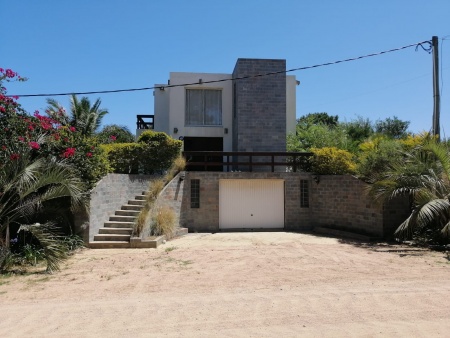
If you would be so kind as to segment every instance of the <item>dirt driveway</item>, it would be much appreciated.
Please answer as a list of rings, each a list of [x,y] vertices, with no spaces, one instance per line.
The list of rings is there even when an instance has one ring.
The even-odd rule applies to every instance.
[[[365,337],[450,337],[450,261],[445,253],[423,251],[407,247],[378,245],[370,247],[353,242],[345,243],[336,239],[284,232],[264,233],[238,233],[192,234],[168,242],[157,249],[84,250],[67,261],[60,272],[50,276],[41,274],[25,276],[0,277],[0,337],[151,337]]]

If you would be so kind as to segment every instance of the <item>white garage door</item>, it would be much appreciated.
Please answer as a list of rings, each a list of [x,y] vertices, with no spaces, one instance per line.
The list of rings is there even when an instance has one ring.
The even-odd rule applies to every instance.
[[[219,181],[219,229],[256,228],[284,228],[284,181],[277,179],[270,180],[270,179],[224,179]]]

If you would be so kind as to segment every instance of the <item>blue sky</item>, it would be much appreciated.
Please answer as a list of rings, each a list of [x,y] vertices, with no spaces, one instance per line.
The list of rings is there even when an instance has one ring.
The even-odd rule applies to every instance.
[[[172,0],[161,1],[139,0],[0,0],[0,11],[2,15],[2,34],[0,46],[0,67],[12,69],[30,80],[24,83],[8,83],[8,94],[28,94],[94,91],[149,87],[157,83],[166,83],[170,71],[231,73],[237,58],[273,58],[286,59],[288,69],[313,65],[378,52],[428,40],[434,35],[440,37],[441,85],[441,126],[446,137],[450,137],[450,0],[382,0],[372,1],[350,0],[230,0],[226,1]],[[394,116],[411,122],[410,130],[418,132],[431,129],[433,105],[432,74],[432,56],[420,49],[409,48],[398,52],[347,63],[301,71],[293,73],[301,83],[297,88],[297,117],[314,112],[324,112],[339,116],[340,121],[350,121],[360,116],[374,121]],[[91,102],[99,97],[110,113],[104,118],[103,124],[122,124],[135,131],[136,114],[153,114],[153,94],[151,90],[138,92],[90,95]],[[44,110],[46,106],[46,97],[33,98],[20,98],[19,102],[29,111]],[[68,108],[68,96],[55,98]]]

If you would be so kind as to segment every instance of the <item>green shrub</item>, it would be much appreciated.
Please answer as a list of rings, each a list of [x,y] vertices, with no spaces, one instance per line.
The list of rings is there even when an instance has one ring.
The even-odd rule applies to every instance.
[[[106,152],[112,171],[116,173],[143,174],[153,174],[159,172],[163,172],[169,169],[174,161],[180,154],[182,142],[169,137],[164,133],[149,131],[145,131],[139,138],[139,143],[120,143],[101,145],[102,149]]]
[[[343,174],[352,173],[355,171],[356,166],[352,159],[352,154],[347,151],[339,149],[335,147],[326,147],[324,148],[312,148],[311,150],[314,154],[310,161],[311,161],[311,169],[314,173],[328,175],[339,175]]]
[[[358,160],[358,164],[356,170],[359,177],[367,182],[373,182],[388,168],[389,164],[402,156],[402,146],[399,141],[387,138],[382,136],[378,136],[369,141],[362,143],[360,146],[361,151]]]
[[[142,158],[142,166],[151,173],[158,172],[162,172],[168,169],[172,166],[173,162],[180,154],[182,146],[182,142],[178,140],[173,139],[163,132],[145,131],[138,137],[138,143],[147,145],[146,151],[149,155]]]
[[[169,139],[170,138],[166,133],[162,132],[157,132],[152,130],[148,130],[141,133],[137,140],[138,143],[148,143],[146,144],[157,142],[162,143]]]
[[[110,165],[111,169],[114,173],[118,173],[135,174],[139,173],[140,159],[146,156],[145,151],[145,145],[136,143],[114,143],[112,144],[104,144],[100,146],[105,152]]]

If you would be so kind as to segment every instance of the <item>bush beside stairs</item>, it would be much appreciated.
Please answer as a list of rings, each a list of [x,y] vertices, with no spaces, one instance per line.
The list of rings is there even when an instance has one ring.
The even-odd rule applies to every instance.
[[[144,205],[145,205],[146,192],[144,191],[141,195],[137,195],[133,200],[129,200],[127,204],[121,206],[121,210],[116,210],[114,215],[110,216],[108,221],[104,222],[104,227],[99,229],[99,234],[94,235],[94,241],[88,244],[90,248],[130,248],[130,239],[132,234],[135,221]]]

